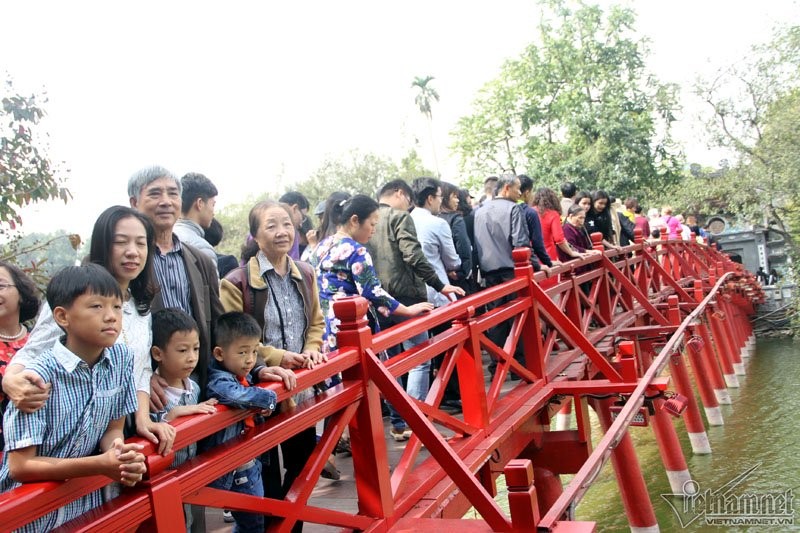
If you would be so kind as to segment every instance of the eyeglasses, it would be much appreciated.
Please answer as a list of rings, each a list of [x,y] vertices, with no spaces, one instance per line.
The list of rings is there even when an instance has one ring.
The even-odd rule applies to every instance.
[[[16,287],[15,285],[11,284],[0,284],[0,292],[4,292],[5,291],[11,287]]]

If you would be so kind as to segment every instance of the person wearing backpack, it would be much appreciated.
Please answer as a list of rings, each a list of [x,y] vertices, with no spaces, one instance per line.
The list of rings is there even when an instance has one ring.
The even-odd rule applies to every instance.
[[[289,207],[285,204],[267,200],[257,203],[251,210],[248,217],[250,233],[253,238],[243,249],[242,258],[244,265],[233,270],[221,281],[220,299],[226,312],[239,311],[254,316],[262,331],[261,345],[259,349],[260,360],[250,373],[255,381],[283,381],[288,390],[296,386],[296,378],[290,369],[310,368],[328,359],[321,351],[325,326],[314,269],[306,263],[289,258],[296,232]],[[282,482],[277,448],[262,455],[264,490],[265,497],[280,499],[284,497],[311,455],[316,445],[316,431],[313,425],[280,445],[285,471]],[[314,395],[312,388],[295,394],[295,401],[302,401]],[[292,531],[302,531],[302,522],[298,522]]]

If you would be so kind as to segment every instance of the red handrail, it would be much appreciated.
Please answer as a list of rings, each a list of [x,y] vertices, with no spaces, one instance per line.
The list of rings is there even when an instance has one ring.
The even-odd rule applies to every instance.
[[[554,397],[602,387],[632,395],[601,443],[610,444],[624,431],[646,391],[661,390],[666,384],[655,379],[666,357],[664,349],[641,379],[632,380],[609,355],[616,332],[636,326],[664,326],[668,323],[662,310],[668,296],[675,295],[690,312],[667,346],[676,344],[684,328],[721,289],[738,295],[737,305],[750,306],[762,296],[743,270],[717,251],[692,242],[662,240],[656,244],[639,241],[634,245],[556,267],[547,275],[560,281],[544,291],[538,284],[546,274],[531,272],[528,250],[514,250],[515,278],[372,336],[363,317],[367,304],[362,298],[347,298],[333,304],[342,326],[338,337],[340,348],[325,365],[297,372],[299,390],[342,372],[344,382],[290,411],[271,418],[248,434],[195,457],[173,471],[167,468],[174,457],[162,457],[144,440],[148,470],[147,481],[65,527],[70,530],[111,530],[135,528],[144,521],[161,530],[182,527],[182,502],[258,512],[278,517],[276,529],[287,530],[297,519],[334,525],[349,529],[383,528],[395,524],[402,517],[430,517],[475,505],[492,530],[510,530],[513,522],[497,506],[492,495],[493,479],[501,467],[540,439],[542,422]],[[285,501],[244,497],[204,487],[221,475],[329,416],[333,420]],[[58,483],[32,483],[0,495],[0,517],[5,528],[14,529],[108,483],[97,476]],[[327,458],[346,425],[350,427],[359,512],[332,511],[308,505],[308,499]],[[182,418],[174,422],[177,429],[176,449],[191,444],[247,416],[247,412],[218,407],[217,414]],[[413,436],[391,475],[380,412],[379,395],[389,399],[413,430]],[[425,403],[409,398],[394,379],[441,353],[447,355]],[[452,328],[382,364],[376,354],[414,335],[452,320]],[[439,409],[445,382],[457,366],[463,398],[463,421]],[[553,527],[584,490],[571,484],[541,521],[542,527]],[[485,332],[505,319],[514,322],[505,346],[494,346]],[[596,450],[575,477],[585,482],[608,454]],[[482,349],[499,359],[496,376],[486,385],[482,366]],[[700,305],[688,291],[696,279],[708,294]],[[515,293],[509,302],[479,316],[475,310]],[[511,369],[523,380],[509,392],[502,384]],[[512,358],[516,344],[522,342],[527,357],[522,365]],[[282,401],[292,394],[277,383],[269,385]],[[433,423],[449,429],[457,436],[445,441]],[[431,457],[417,465],[420,446],[425,445]],[[577,267],[590,266],[590,271],[576,275]]]

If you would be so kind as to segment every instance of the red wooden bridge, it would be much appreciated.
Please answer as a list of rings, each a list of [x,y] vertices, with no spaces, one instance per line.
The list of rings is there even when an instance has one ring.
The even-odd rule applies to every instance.
[[[179,531],[184,527],[181,503],[261,513],[274,517],[268,529],[288,532],[298,520],[360,531],[595,531],[594,523],[573,521],[573,511],[604,463],[611,458],[632,531],[657,531],[656,520],[627,426],[646,423],[652,427],[674,492],[680,494],[689,476],[671,416],[683,416],[695,454],[711,452],[700,407],[710,424],[723,424],[718,404],[730,402],[727,387],[735,387],[754,343],[748,318],[763,297],[752,275],[714,249],[697,243],[663,239],[654,245],[638,240],[634,245],[561,266],[550,273],[561,281],[545,291],[539,284],[546,274],[531,271],[528,250],[514,250],[515,279],[373,336],[365,320],[366,301],[356,297],[336,302],[335,311],[340,320],[339,349],[325,365],[298,373],[298,386],[305,389],[341,371],[343,383],[253,429],[250,433],[188,461],[176,470],[167,468],[174,456],[161,457],[147,444],[147,479],[102,507],[62,527],[67,531]],[[206,487],[210,482],[325,418],[330,419],[313,455],[284,500],[244,496]],[[0,495],[0,529],[12,530],[110,482],[104,477],[30,484]],[[323,468],[344,429],[349,426],[358,509],[351,512],[323,508],[307,503]],[[181,418],[175,448],[187,446],[247,416],[247,412],[219,407],[216,415]],[[392,402],[414,433],[400,458],[390,464],[381,413],[381,395]],[[445,359],[424,403],[408,397],[395,378],[442,353]],[[383,364],[376,354],[422,331],[452,321],[451,328]],[[447,382],[455,368],[462,393],[463,416],[456,417],[438,408]],[[511,332],[503,346],[492,344],[485,332],[505,320],[512,320]],[[510,516],[495,502],[497,476],[505,474]],[[550,424],[559,410],[566,412],[574,405],[576,428]],[[597,412],[604,434],[592,444],[588,407]],[[499,362],[493,380],[485,380],[484,359],[486,352]],[[484,520],[461,520],[468,508],[474,507]],[[485,305],[511,295],[511,300],[479,315]],[[522,378],[514,387],[503,386],[509,371]],[[523,365],[512,357],[520,342],[526,356]],[[279,385],[270,385],[282,400],[291,395]],[[575,474],[570,483],[562,487],[560,474]],[[592,267],[577,275],[577,267]],[[429,455],[420,459],[422,445]]]

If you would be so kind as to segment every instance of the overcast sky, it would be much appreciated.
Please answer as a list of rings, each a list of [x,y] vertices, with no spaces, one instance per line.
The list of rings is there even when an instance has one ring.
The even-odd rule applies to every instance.
[[[298,2],[45,2],[0,0],[0,71],[8,71],[20,92],[48,91],[46,127],[50,134],[51,156],[71,170],[68,185],[75,199],[64,209],[53,203],[23,212],[26,231],[68,230],[88,237],[94,219],[106,206],[127,203],[126,180],[139,167],[160,163],[179,175],[192,170],[206,174],[220,188],[218,207],[243,200],[249,195],[283,189],[286,184],[307,177],[324,158],[357,149],[399,159],[419,139],[419,151],[432,168],[427,127],[414,104],[413,77],[431,75],[442,100],[434,107],[434,132],[443,177],[457,182],[457,159],[448,155],[449,134],[459,117],[467,114],[479,88],[497,74],[504,60],[517,56],[536,35],[539,9],[534,1],[510,1]],[[714,165],[721,154],[708,151],[699,133],[698,106],[687,93],[698,74],[742,58],[752,44],[768,40],[776,24],[800,23],[798,0],[741,1],[675,0],[622,2],[638,11],[638,31],[652,41],[649,68],[664,82],[675,82],[684,86],[684,111],[677,132],[690,161]]]

